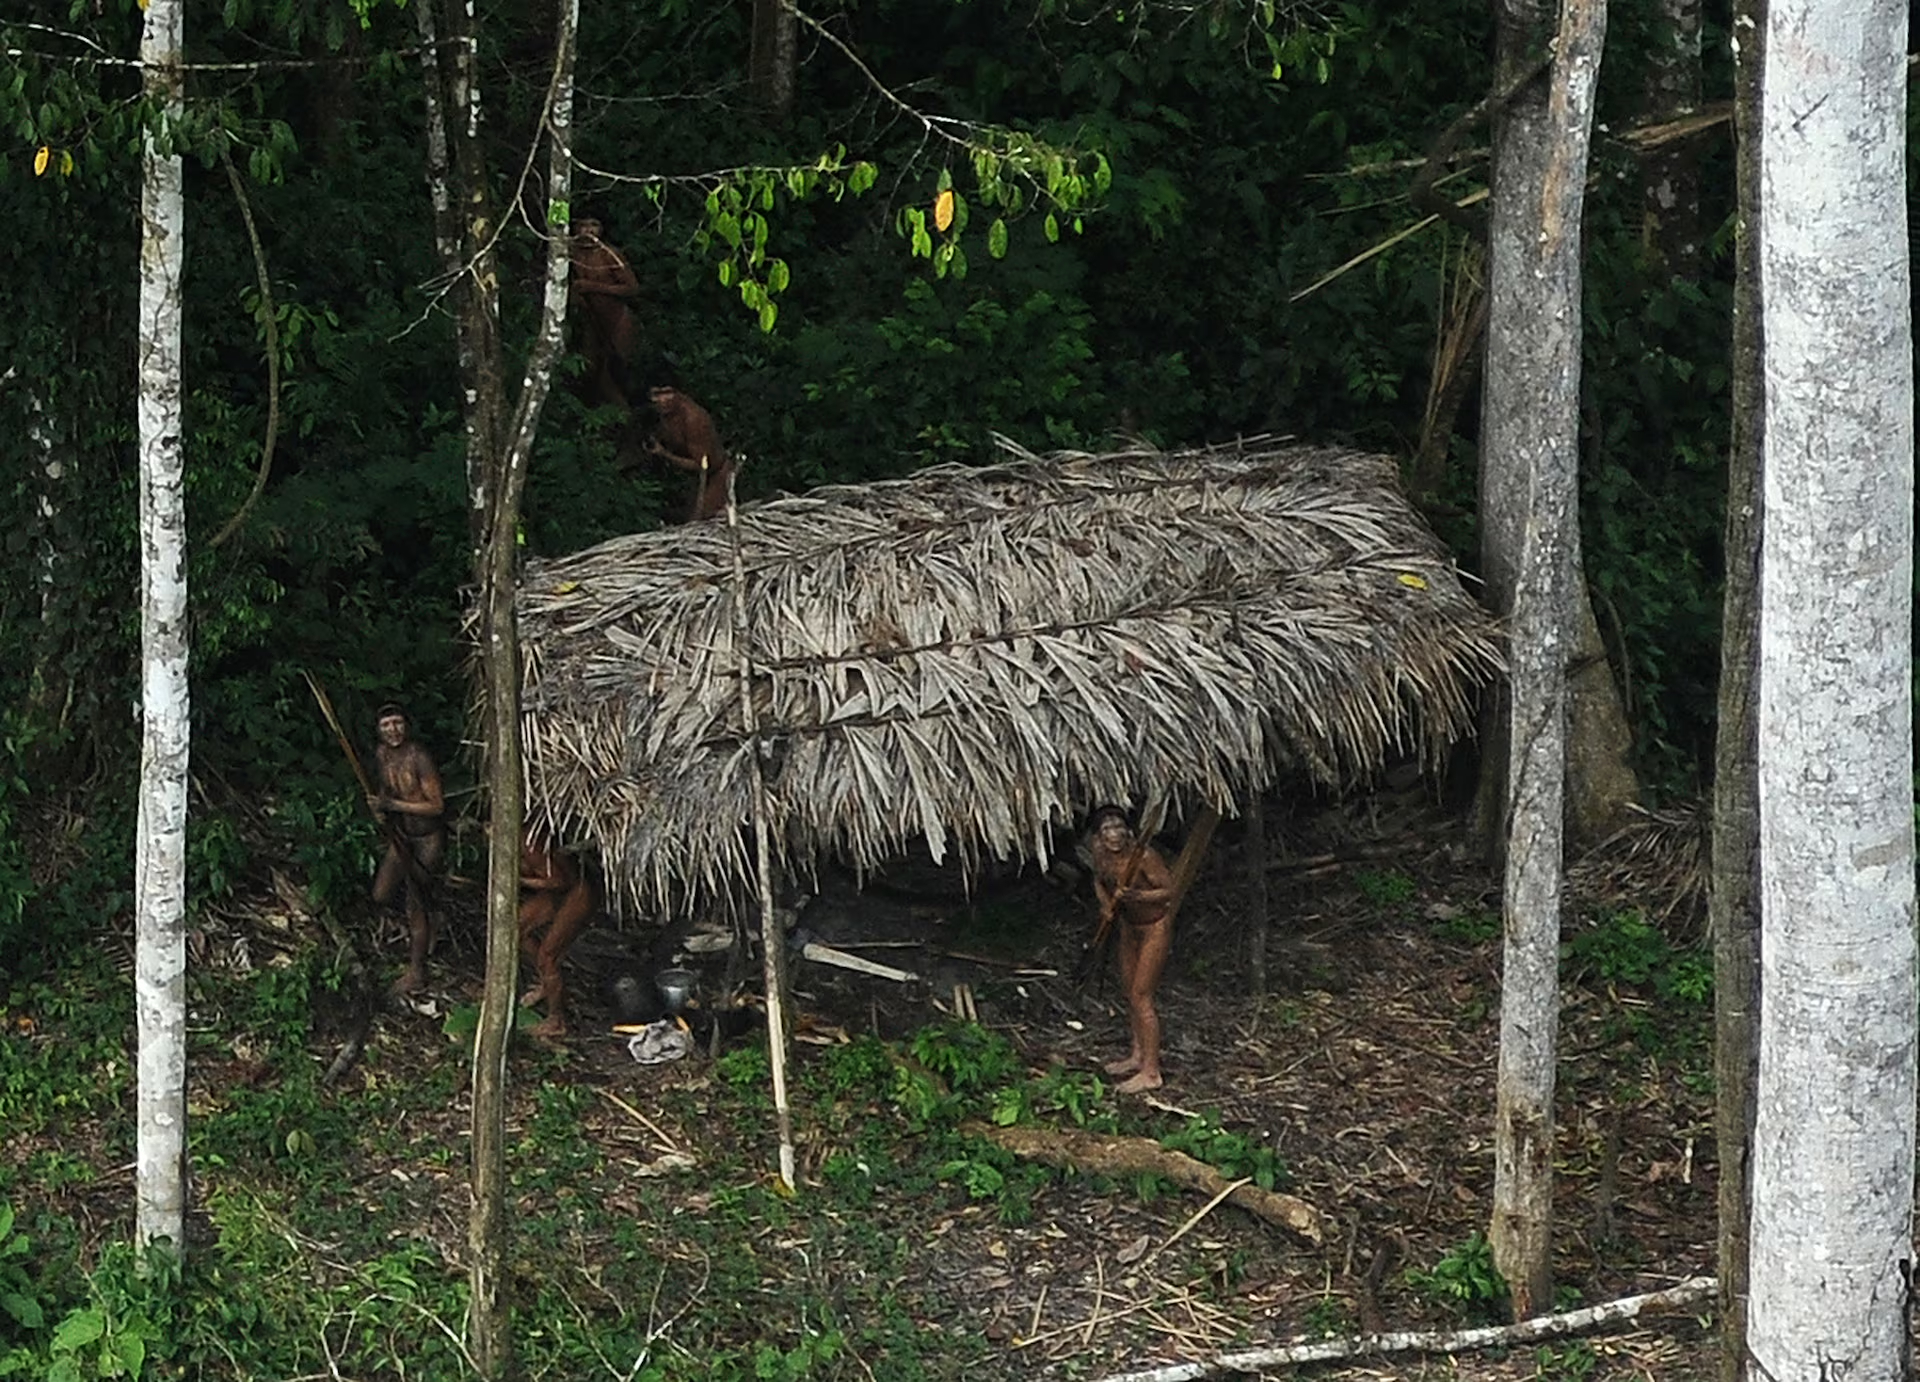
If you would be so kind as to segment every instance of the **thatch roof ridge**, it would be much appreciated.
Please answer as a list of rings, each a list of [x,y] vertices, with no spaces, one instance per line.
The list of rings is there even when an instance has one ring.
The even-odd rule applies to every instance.
[[[520,598],[532,808],[568,837],[598,845],[611,875],[643,903],[664,904],[685,890],[729,895],[749,877],[740,827],[749,806],[736,625],[736,550],[744,578],[751,672],[780,862],[803,870],[824,853],[870,867],[921,833],[936,852],[1047,854],[1050,833],[1097,800],[1181,796],[1231,808],[1288,761],[1336,782],[1373,769],[1394,749],[1436,747],[1470,728],[1470,695],[1500,664],[1494,624],[1464,593],[1446,552],[1400,497],[1392,461],[1363,453],[1256,438],[1216,449],[1027,455],[984,468],[941,466],[898,481],[834,487],[742,507],[737,532],[720,521],[631,536],[529,567]]]

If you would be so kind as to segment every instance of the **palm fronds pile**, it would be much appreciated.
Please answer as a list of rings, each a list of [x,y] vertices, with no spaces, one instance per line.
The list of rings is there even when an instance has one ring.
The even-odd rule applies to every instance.
[[[1470,729],[1474,694],[1502,665],[1496,624],[1464,591],[1449,556],[1404,500],[1389,458],[1259,438],[1207,450],[1026,454],[987,468],[937,467],[900,481],[832,488],[742,507],[736,532],[723,520],[647,532],[528,567],[519,601],[530,818],[600,851],[608,876],[642,907],[664,909],[693,896],[731,898],[751,889],[751,765],[741,692],[740,602],[768,791],[775,866],[804,875],[825,856],[868,870],[922,835],[935,858],[1048,857],[1051,833],[1102,801],[1168,800],[1233,810],[1285,768],[1347,783],[1407,750],[1433,754]]]

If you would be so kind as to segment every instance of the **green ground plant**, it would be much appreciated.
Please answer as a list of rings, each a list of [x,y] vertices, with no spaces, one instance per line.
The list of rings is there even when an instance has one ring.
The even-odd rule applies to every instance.
[[[1406,1283],[1417,1292],[1469,1319],[1484,1320],[1491,1318],[1508,1297],[1508,1288],[1493,1262],[1491,1246],[1483,1234],[1476,1232],[1435,1262],[1431,1269],[1409,1268],[1405,1274]]]

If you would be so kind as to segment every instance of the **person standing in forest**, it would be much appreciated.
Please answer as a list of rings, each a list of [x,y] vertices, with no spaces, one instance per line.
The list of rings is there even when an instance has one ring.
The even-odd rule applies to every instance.
[[[1118,947],[1121,982],[1129,1008],[1130,1050],[1126,1058],[1106,1064],[1107,1073],[1127,1077],[1116,1089],[1121,1093],[1138,1093],[1161,1087],[1160,1026],[1154,996],[1171,949],[1174,887],[1167,863],[1148,841],[1137,839],[1122,809],[1110,805],[1094,812],[1091,850],[1102,921],[1115,921],[1119,927]]]
[[[387,849],[375,877],[371,894],[378,907],[389,907],[402,888],[410,932],[408,968],[395,989],[402,994],[419,993],[426,985],[426,961],[433,944],[432,883],[445,854],[444,797],[440,776],[431,755],[410,736],[410,722],[402,706],[389,701],[376,712],[378,734],[376,791],[368,796],[368,804],[388,825]]]

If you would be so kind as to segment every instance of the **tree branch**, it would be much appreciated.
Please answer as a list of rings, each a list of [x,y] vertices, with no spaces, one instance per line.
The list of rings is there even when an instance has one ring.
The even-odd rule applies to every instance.
[[[1588,1331],[1606,1324],[1633,1319],[1643,1313],[1679,1309],[1709,1298],[1718,1285],[1714,1277],[1693,1277],[1663,1290],[1625,1298],[1558,1315],[1541,1316],[1510,1325],[1446,1331],[1400,1331],[1222,1354],[1209,1359],[1109,1375],[1101,1382],[1189,1382],[1226,1373],[1252,1373],[1309,1363],[1401,1352],[1452,1353],[1530,1342]]]
[[[1492,92],[1446,127],[1433,142],[1409,189],[1409,197],[1415,208],[1460,227],[1482,242],[1486,237],[1485,214],[1439,194],[1433,185],[1455,156],[1456,147],[1469,131],[1482,122],[1494,117],[1551,67],[1553,55],[1549,51],[1531,64],[1504,90]]]
[[[268,267],[244,184],[233,164],[227,149],[222,146],[219,157],[240,210],[254,259],[260,302],[257,314],[263,323],[268,374],[268,414],[260,461],[251,491],[233,515],[211,540],[210,547],[219,548],[239,529],[263,493],[269,477],[276,445],[280,410],[280,348],[276,309],[271,290]]]

